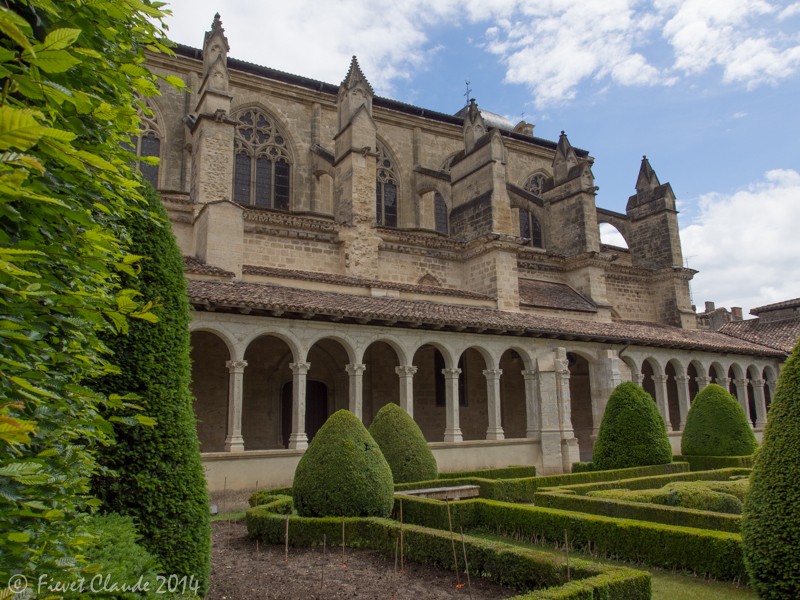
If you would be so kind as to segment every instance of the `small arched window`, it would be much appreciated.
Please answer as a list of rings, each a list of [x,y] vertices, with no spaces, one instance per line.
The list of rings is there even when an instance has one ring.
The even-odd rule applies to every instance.
[[[434,206],[435,226],[435,230],[440,233],[447,234],[448,232],[448,212],[446,203],[442,194],[436,192],[434,196]]]
[[[523,188],[535,195],[541,196],[544,190],[547,179],[545,175],[540,172],[529,177]]]
[[[159,172],[159,165],[140,160],[139,159],[147,157],[153,157],[160,160],[160,154],[161,140],[155,116],[152,110],[147,110],[147,114],[140,113],[141,122],[139,135],[132,139],[130,144],[124,144],[128,149],[136,155],[137,159],[135,164],[142,174],[145,180],[149,182],[154,188],[158,188]]]
[[[238,114],[235,141],[234,184],[234,201],[243,205],[282,210],[289,210],[290,202],[290,186],[291,164],[286,138],[278,129],[272,119],[257,109],[248,109]]]
[[[376,186],[376,221],[378,225],[388,227],[397,227],[398,205],[398,180],[391,157],[382,143],[378,142],[377,146],[378,152]]]
[[[541,224],[533,213],[526,209],[520,209],[520,235],[523,239],[524,243],[536,248],[543,248],[543,240]]]

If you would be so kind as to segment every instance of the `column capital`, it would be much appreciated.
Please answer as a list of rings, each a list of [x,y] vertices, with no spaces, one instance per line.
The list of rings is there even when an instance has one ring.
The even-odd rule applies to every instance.
[[[248,366],[248,362],[244,360],[234,361],[228,360],[225,364],[231,374],[238,373],[243,373],[245,368]]]
[[[706,386],[710,384],[711,380],[711,378],[706,376],[702,376],[698,375],[698,376],[694,378],[700,388],[706,387]]]
[[[524,379],[527,380],[535,380],[538,376],[538,371],[534,370],[522,370],[521,373]]]
[[[503,369],[486,369],[482,371],[487,380],[495,379],[499,379],[503,372]]]
[[[666,383],[668,379],[668,376],[664,374],[653,374],[652,377],[654,382],[661,384]]]
[[[418,367],[409,365],[403,365],[395,367],[395,371],[398,376],[403,377],[412,377],[418,372]]]
[[[445,368],[441,370],[446,379],[457,379],[462,372],[460,368],[455,368],[451,369],[449,368]]]
[[[735,385],[740,386],[746,386],[748,382],[749,381],[745,378],[737,378],[733,380]]]
[[[765,384],[766,383],[764,379],[754,379],[749,382],[755,387],[761,387],[763,388]]]
[[[674,380],[678,383],[683,384],[687,384],[690,380],[689,376],[683,375],[676,375]]]
[[[632,381],[641,387],[644,381],[645,374],[641,373],[633,373],[632,376]]]
[[[356,376],[363,375],[366,369],[366,365],[359,363],[346,364],[345,368],[346,372],[351,376]]]
[[[307,374],[310,367],[310,363],[306,362],[298,362],[296,363],[290,363],[289,366],[293,374],[298,375],[298,374],[303,375]]]

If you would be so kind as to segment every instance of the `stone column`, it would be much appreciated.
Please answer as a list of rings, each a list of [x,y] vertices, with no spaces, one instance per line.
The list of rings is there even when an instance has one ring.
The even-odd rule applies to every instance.
[[[290,363],[289,366],[293,374],[293,383],[292,390],[293,394],[292,403],[292,431],[289,438],[289,449],[304,449],[308,447],[308,439],[305,431],[306,417],[306,377],[311,363],[303,362],[297,363]]]
[[[227,433],[224,445],[225,451],[230,452],[240,452],[244,451],[244,441],[241,432],[242,411],[243,399],[243,376],[245,367],[248,365],[247,361],[242,360],[240,361],[227,361],[226,366],[229,371],[229,383],[227,429]]]
[[[396,367],[395,371],[399,379],[399,397],[400,405],[413,419],[413,377],[419,369],[415,366],[404,365]]]
[[[747,387],[748,380],[744,378],[737,378],[733,380],[736,391],[736,396],[744,412],[748,422],[752,428],[753,424],[749,410]]]
[[[446,426],[444,434],[444,442],[458,442],[463,441],[462,434],[459,423],[459,376],[462,370],[458,368],[451,369],[445,368],[441,370],[445,378],[446,402]]]
[[[663,374],[654,374],[653,379],[655,386],[656,398],[655,398],[658,409],[665,423],[667,432],[673,431],[669,417],[667,384],[667,376]]]
[[[564,473],[562,454],[560,416],[558,390],[553,354],[549,353],[537,359],[537,370],[535,380],[537,397],[539,401],[540,429],[540,444],[542,460],[542,475]]]
[[[711,382],[711,378],[707,376],[702,376],[698,375],[695,379],[698,385],[698,391],[708,386]]]
[[[486,435],[486,440],[504,440],[504,432],[501,423],[501,406],[500,378],[502,374],[502,369],[489,369],[481,371],[486,378],[487,386],[488,424]]]
[[[565,348],[557,348],[554,352],[559,411],[561,434],[561,447],[562,468],[564,473],[571,472],[572,464],[580,460],[580,451],[578,441],[574,434],[571,419],[571,395],[569,385],[570,375],[567,356]]]
[[[358,417],[358,419],[363,421],[363,374],[367,368],[365,364],[354,363],[346,365],[345,369],[349,376],[349,410]]]
[[[722,387],[727,391],[729,391],[729,387],[730,385],[731,379],[726,377],[721,377],[723,378],[717,378],[717,382],[716,383]]]
[[[756,416],[755,429],[762,429],[765,427],[767,414],[766,407],[766,403],[764,391],[765,380],[761,379],[755,379],[750,381],[753,387],[756,412]]]
[[[643,387],[643,384],[645,376],[643,373],[639,372],[640,373],[632,373],[632,382],[636,383],[638,386]]]
[[[531,439],[541,439],[541,427],[539,411],[539,407],[537,404],[537,397],[536,388],[538,373],[533,370],[523,370],[522,373],[524,379],[526,407],[526,438]]]
[[[685,428],[687,416],[690,406],[689,377],[684,375],[676,375],[675,378],[677,385],[677,389],[680,414],[680,423],[679,430],[683,431]]]

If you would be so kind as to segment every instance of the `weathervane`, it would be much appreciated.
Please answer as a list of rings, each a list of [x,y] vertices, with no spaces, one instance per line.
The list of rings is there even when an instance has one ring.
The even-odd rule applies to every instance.
[[[464,95],[466,100],[465,104],[469,104],[470,98],[470,96],[473,90],[468,86],[470,86],[470,82],[469,80],[465,80],[466,88],[465,94]]]

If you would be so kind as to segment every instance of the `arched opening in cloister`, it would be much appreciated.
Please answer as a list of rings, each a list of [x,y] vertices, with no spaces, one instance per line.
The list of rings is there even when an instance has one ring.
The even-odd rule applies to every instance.
[[[593,445],[593,417],[591,391],[591,381],[589,363],[587,359],[575,352],[567,352],[568,367],[570,376],[569,381],[571,421],[574,434],[578,442],[581,461],[591,461]]]
[[[526,368],[523,359],[516,350],[510,349],[501,354],[500,367],[502,374],[500,382],[501,396],[501,421],[504,432],[506,438],[526,438],[527,422],[525,394],[525,383],[522,371]]]
[[[366,366],[363,377],[363,415],[362,420],[365,426],[369,427],[378,411],[385,405],[391,403],[399,404],[399,392],[398,375],[395,370],[399,365],[397,353],[387,342],[378,341],[370,344],[364,354],[362,363]]]
[[[223,452],[227,430],[229,371],[226,363],[231,360],[230,352],[225,342],[217,334],[207,331],[193,331],[191,335],[191,349],[192,377],[191,390],[194,397],[193,406],[197,423],[197,428],[201,452]]]
[[[418,348],[413,357],[412,365],[418,369],[413,378],[414,417],[428,442],[442,441],[446,423],[446,399],[445,376],[441,371],[447,367],[442,352],[432,344],[426,344]]]
[[[488,369],[486,362],[480,351],[472,347],[465,350],[458,359],[458,367],[461,371],[459,378],[459,420],[464,441],[486,439],[488,422],[487,380],[484,371]]]

